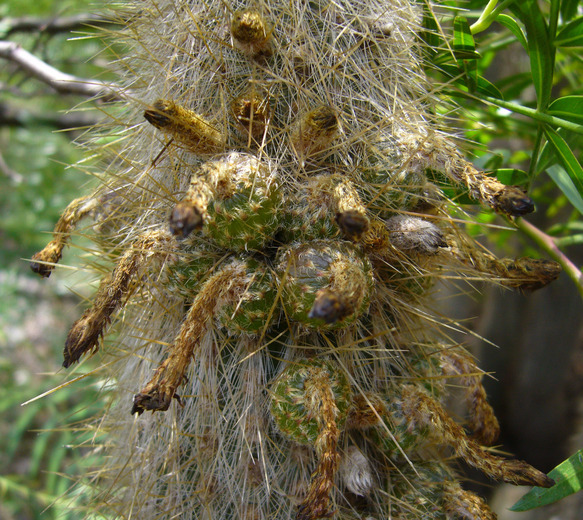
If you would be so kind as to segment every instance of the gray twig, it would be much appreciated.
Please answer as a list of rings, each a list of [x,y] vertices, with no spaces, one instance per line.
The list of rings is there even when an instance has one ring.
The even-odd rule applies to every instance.
[[[62,72],[46,63],[30,53],[14,42],[6,41],[0,41],[0,57],[11,61],[15,63],[21,68],[34,77],[55,89],[57,91],[64,94],[74,94],[92,97],[96,97],[108,101],[120,99],[122,96],[119,88],[114,85],[96,80],[90,80],[84,79]]]
[[[107,25],[115,23],[97,14],[80,14],[75,16],[46,18],[33,17],[3,18],[2,24],[4,28],[3,33],[4,38],[14,33],[31,32],[37,33],[40,32],[47,34],[55,34],[63,32],[67,32],[93,25]]]

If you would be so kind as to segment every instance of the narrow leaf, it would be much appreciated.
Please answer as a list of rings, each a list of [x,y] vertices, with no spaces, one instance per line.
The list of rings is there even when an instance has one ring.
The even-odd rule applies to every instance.
[[[583,47],[583,16],[580,16],[569,23],[560,30],[555,40],[555,45],[558,47]]]
[[[555,130],[547,126],[545,129],[545,133],[549,141],[555,150],[560,162],[577,188],[580,194],[583,193],[583,169],[567,143]]]
[[[454,84],[466,87],[468,86],[466,80],[465,71],[456,66],[447,64],[443,64],[436,67],[449,79],[453,80]],[[494,98],[502,100],[505,98],[497,87],[483,77],[478,75],[475,87],[475,91],[481,94]]]
[[[543,15],[536,0],[522,0],[524,1],[513,3],[512,10],[519,16],[525,27],[527,35],[528,50],[533,80],[537,96],[537,107],[540,111],[546,109],[550,101],[553,75],[554,59],[554,51],[548,33],[548,28]]]
[[[439,34],[438,25],[432,13],[424,12],[423,21],[423,31],[420,32],[420,36],[423,41],[427,44],[427,49],[431,49],[434,53],[437,52],[435,49],[439,48],[441,41]]]
[[[517,40],[521,43],[525,50],[528,50],[528,46],[525,33],[522,27],[517,23],[515,19],[505,14],[500,14],[495,20],[510,30]]]
[[[546,488],[535,487],[510,508],[511,511],[525,511],[545,505],[553,503],[583,488],[583,450],[580,450],[572,456],[565,460],[549,473],[549,476],[555,480],[555,485],[550,488]]]
[[[536,172],[540,173],[546,170],[551,166],[557,164],[559,161],[558,157],[552,144],[546,141],[538,156]],[[577,148],[580,140],[580,137],[576,134],[567,130],[567,129],[561,127],[557,129],[557,133],[564,139],[571,149]]]
[[[548,174],[573,206],[579,213],[583,214],[583,198],[575,186],[573,182],[565,170],[560,165],[553,165],[546,170]]]
[[[469,92],[476,92],[477,88],[477,82],[478,78],[477,69],[477,64],[476,60],[463,60],[463,67],[465,74],[466,82]]]
[[[575,234],[569,236],[555,239],[555,245],[561,249],[575,245],[579,245],[583,244],[583,234]]]

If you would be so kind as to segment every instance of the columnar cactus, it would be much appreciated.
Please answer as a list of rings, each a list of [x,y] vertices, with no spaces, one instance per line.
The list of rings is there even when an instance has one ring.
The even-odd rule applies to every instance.
[[[452,217],[453,205],[430,180],[437,174],[466,189],[471,197],[510,217],[533,211],[532,201],[519,189],[505,186],[475,169],[433,119],[431,98],[418,54],[421,7],[410,0],[269,1],[127,0],[121,13],[127,27],[118,36],[128,44],[121,64],[127,89],[109,131],[122,137],[95,193],[71,203],[56,226],[54,240],[33,258],[32,270],[49,277],[80,219],[94,215],[96,254],[115,258],[89,308],[72,327],[65,346],[65,368],[94,352],[111,382],[115,402],[94,425],[105,439],[106,463],[95,473],[91,512],[113,518],[284,519],[495,518],[482,499],[462,489],[450,462],[453,453],[497,480],[548,487],[553,481],[526,463],[493,456],[482,446],[496,441],[498,425],[481,384],[481,374],[469,355],[448,342],[431,313],[427,290],[447,269],[524,290],[540,288],[558,275],[557,265],[549,261],[495,259],[465,236]],[[454,421],[442,404],[451,381],[467,390],[468,429]],[[114,340],[107,333],[112,322],[119,333]]]

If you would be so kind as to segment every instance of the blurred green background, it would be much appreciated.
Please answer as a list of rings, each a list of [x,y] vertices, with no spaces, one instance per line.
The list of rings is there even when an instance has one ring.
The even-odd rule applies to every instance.
[[[83,447],[93,433],[75,430],[74,424],[82,425],[102,407],[99,401],[100,382],[87,379],[23,406],[25,402],[75,377],[61,369],[62,350],[68,329],[80,312],[78,292],[93,278],[82,271],[62,269],[58,275],[43,281],[28,269],[27,260],[50,240],[50,233],[61,212],[70,201],[86,190],[93,180],[79,169],[67,166],[82,160],[83,152],[73,141],[82,138],[84,127],[102,118],[98,104],[77,96],[57,94],[52,88],[30,77],[11,62],[0,59],[0,440],[0,516],[1,520],[66,519],[82,518],[82,513],[70,509],[71,503],[81,503],[67,491],[80,476],[79,458],[96,457]],[[25,49],[60,70],[84,78],[109,78],[102,68],[110,58],[102,42],[90,35],[97,32],[89,27],[79,27],[71,31],[53,33],[48,30],[25,30],[12,32],[14,22],[33,17],[47,20],[91,12],[95,6],[88,0],[9,0],[0,4],[0,39],[19,43]],[[75,255],[67,251],[62,265],[75,266]],[[93,461],[85,460],[83,464],[86,479]]]

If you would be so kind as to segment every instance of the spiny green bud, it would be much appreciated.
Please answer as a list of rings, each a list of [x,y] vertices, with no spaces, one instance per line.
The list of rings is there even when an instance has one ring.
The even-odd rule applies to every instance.
[[[288,365],[272,385],[271,394],[271,414],[280,432],[287,437],[300,444],[313,445],[323,428],[319,411],[321,403],[313,395],[322,389],[309,389],[311,381],[324,379],[331,390],[335,406],[337,410],[335,419],[337,428],[341,429],[345,424],[351,402],[351,389],[349,381],[342,368],[329,361],[310,359],[301,359]]]
[[[200,288],[202,283],[207,277],[209,272],[216,270],[225,256],[210,248],[202,248],[194,250],[189,248],[181,254],[177,255],[177,261],[169,264],[165,277],[165,283],[175,291],[183,296],[190,304],[190,301]]]
[[[330,328],[340,328],[354,322],[368,307],[373,286],[372,270],[369,262],[352,243],[339,241],[335,242],[320,240],[291,246],[282,250],[279,256],[277,268],[283,281],[284,288],[282,294],[283,303],[287,316],[294,321],[313,327]]]
[[[183,201],[179,203],[171,213],[170,226],[173,233],[183,237],[196,228],[202,228],[204,233],[210,237],[218,247],[235,251],[259,249],[272,238],[279,225],[278,212],[282,202],[282,196],[276,175],[267,162],[249,154],[234,152],[224,157],[204,163],[192,178],[190,187]]]
[[[265,264],[252,258],[246,258],[245,263],[247,274],[240,290],[240,294],[232,301],[221,307],[218,316],[220,322],[231,334],[250,333],[255,333],[269,327],[272,316],[275,310],[277,290],[271,273]]]

